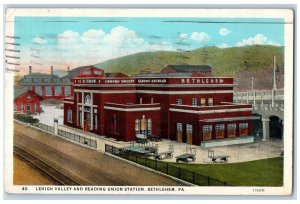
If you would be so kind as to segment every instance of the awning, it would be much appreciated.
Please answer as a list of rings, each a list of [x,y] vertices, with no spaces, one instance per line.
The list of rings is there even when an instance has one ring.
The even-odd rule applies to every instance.
[[[198,120],[201,122],[221,122],[230,121],[228,122],[233,121],[248,120],[259,120],[262,118],[258,116],[247,116],[245,117],[238,117],[222,118],[216,118],[210,119]]]

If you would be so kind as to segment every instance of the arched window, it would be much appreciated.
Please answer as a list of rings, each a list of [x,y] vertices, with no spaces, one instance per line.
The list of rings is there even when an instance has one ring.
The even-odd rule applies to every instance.
[[[91,97],[88,93],[88,95],[86,95],[84,102],[84,104],[91,104]]]

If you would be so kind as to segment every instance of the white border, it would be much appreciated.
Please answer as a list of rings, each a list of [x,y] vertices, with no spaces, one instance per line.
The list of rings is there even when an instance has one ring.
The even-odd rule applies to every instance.
[[[257,9],[253,10],[245,9],[228,9],[224,10],[212,9],[162,9],[87,9],[83,10],[79,9],[8,9],[5,20],[9,21],[13,20],[13,17],[18,15],[27,16],[79,16],[107,16],[122,17],[126,16],[139,17],[174,17],[175,13],[177,17],[222,17],[233,18],[248,17],[269,18],[267,17],[285,18],[285,41],[285,89],[286,89],[284,97],[285,101],[284,124],[284,134],[286,137],[284,140],[285,157],[284,162],[284,187],[263,187],[264,192],[253,192],[254,187],[202,187],[192,188],[187,186],[188,191],[174,194],[207,195],[287,195],[291,194],[292,182],[292,165],[293,121],[293,93],[293,71],[293,14],[292,10],[272,9]],[[12,144],[13,146],[12,137],[13,129],[12,127],[13,93],[11,89],[13,86],[13,73],[9,72],[5,72],[5,96],[6,100],[4,112],[5,116],[5,138],[4,142],[5,180],[5,189],[7,192],[22,193],[19,186],[12,186]],[[7,23],[5,28],[8,35],[13,33],[13,23]],[[30,193],[37,193],[34,186],[30,186]],[[139,194],[139,192],[131,192],[134,194]],[[122,192],[117,192],[117,194],[124,194]],[[53,193],[63,193],[61,192],[50,192]],[[71,192],[77,195],[78,192]],[[109,195],[109,192],[104,193]],[[163,194],[169,194],[164,192]]]

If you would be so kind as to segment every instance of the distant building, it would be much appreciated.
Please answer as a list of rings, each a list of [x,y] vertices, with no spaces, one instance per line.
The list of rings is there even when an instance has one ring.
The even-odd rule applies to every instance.
[[[163,73],[168,73],[166,74],[175,73],[189,73],[194,77],[207,77],[212,76],[211,71],[211,66],[209,65],[168,65],[160,72]]]
[[[42,99],[40,96],[33,92],[28,90],[25,88],[19,88],[15,87],[14,90],[14,112],[17,113],[19,112],[24,113],[38,113],[41,111],[40,102]]]
[[[142,73],[135,77],[107,77],[103,70],[92,66],[81,70],[79,74],[74,77],[74,97],[64,99],[64,124],[76,128],[125,141],[131,141],[142,135],[156,135],[166,139],[197,145],[208,142],[221,141],[227,144],[236,144],[251,140],[252,121],[252,106],[243,104],[233,104],[233,95],[234,79],[230,77],[211,77],[211,67],[207,65],[168,65],[159,73]]]
[[[51,74],[38,73],[34,73],[32,72],[32,68],[33,67],[29,66],[29,73],[23,77],[20,84],[28,90],[32,91],[33,92],[42,97],[42,99],[58,99],[58,100],[62,99],[66,97],[72,97],[74,93],[72,79],[76,74],[78,74],[81,69],[86,68],[84,67],[79,67],[70,71],[68,67],[68,74],[62,77],[59,77],[53,74],[53,68],[51,65]]]

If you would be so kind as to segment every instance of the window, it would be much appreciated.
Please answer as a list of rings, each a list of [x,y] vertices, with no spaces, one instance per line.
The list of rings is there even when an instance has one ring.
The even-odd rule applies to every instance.
[[[72,110],[69,109],[67,113],[67,121],[70,123],[72,123]]]
[[[43,78],[43,82],[49,82],[49,79],[47,78]]]
[[[240,136],[246,136],[248,133],[248,123],[240,123],[239,126]]]
[[[228,130],[236,130],[236,123],[231,123],[233,124],[228,124],[227,127]]]
[[[55,86],[55,96],[60,96],[62,92],[62,87],[60,86]]]
[[[186,132],[188,133],[192,133],[192,130],[193,128],[191,124],[187,124],[186,127]]]
[[[31,96],[29,94],[27,97],[28,100],[31,100]]]
[[[38,81],[37,77],[36,79],[35,77],[33,80],[34,83],[37,83]]]
[[[46,96],[52,96],[52,87],[51,86],[47,86],[45,87],[46,91]]]
[[[140,121],[141,120],[137,119],[135,121],[135,130],[136,134],[139,134],[140,130]]]
[[[239,128],[248,128],[248,123],[240,123],[239,126]]]
[[[27,104],[27,111],[30,112],[31,110],[31,105],[29,104]]]
[[[87,70],[85,70],[81,73],[84,75],[91,75],[91,71]]]
[[[88,93],[88,95],[86,95],[84,102],[84,104],[91,104],[91,97]]]
[[[81,128],[82,126],[82,112],[80,110],[79,117],[79,121]]]
[[[24,104],[21,104],[21,110],[24,111]]]
[[[145,135],[147,130],[147,119],[146,121],[144,114],[141,120],[140,121],[140,125],[141,123],[140,128],[140,133]]]
[[[152,120],[150,119],[148,119],[147,124],[147,134],[150,135],[152,134]]]
[[[201,98],[201,106],[206,106],[206,99],[205,98]]]
[[[213,98],[209,98],[208,101],[208,106],[213,106]]]
[[[95,75],[101,75],[102,72],[98,70],[95,70],[93,71]]]
[[[197,98],[193,98],[192,100],[192,104],[193,106],[197,106],[198,105],[198,101]]]
[[[223,124],[217,124],[215,127],[216,130],[224,130],[225,129],[225,125]]]
[[[212,130],[212,125],[203,125],[203,132],[213,131]]]
[[[35,89],[35,93],[38,95],[42,96],[42,87],[40,86],[36,86]]]
[[[182,131],[182,123],[177,123],[177,131]]]
[[[64,86],[64,94],[67,95],[71,95],[71,90],[70,86]]]
[[[176,99],[176,104],[178,105],[182,105],[182,99]]]
[[[37,111],[38,110],[38,106],[35,102],[34,106],[34,110]]]

